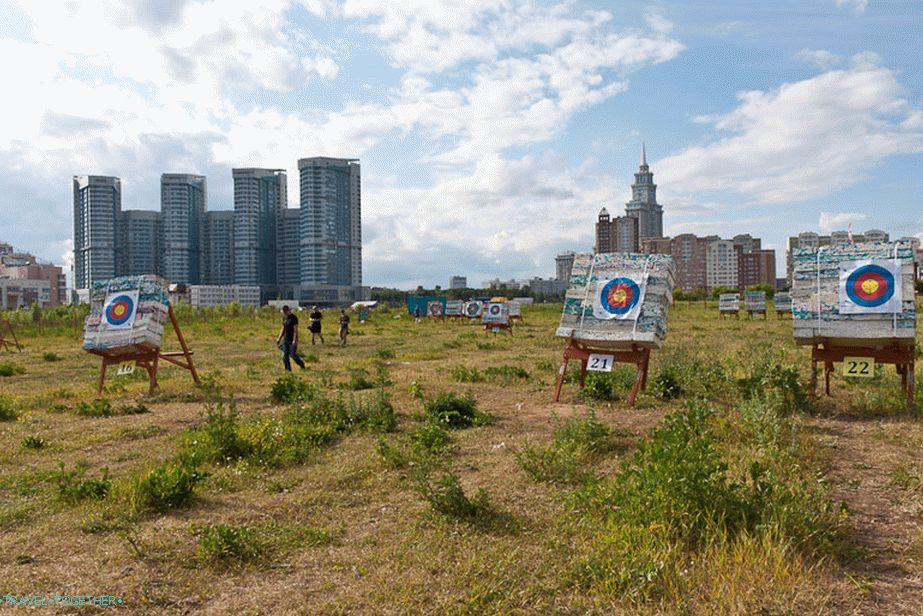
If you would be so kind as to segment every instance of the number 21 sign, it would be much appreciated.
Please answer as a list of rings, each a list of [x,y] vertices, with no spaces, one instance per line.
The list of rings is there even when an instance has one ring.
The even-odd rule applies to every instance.
[[[587,371],[611,372],[614,358],[612,355],[604,354],[590,354],[587,363]]]

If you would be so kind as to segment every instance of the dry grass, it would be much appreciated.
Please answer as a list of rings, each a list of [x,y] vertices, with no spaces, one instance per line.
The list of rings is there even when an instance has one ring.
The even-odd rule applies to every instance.
[[[400,446],[421,421],[422,401],[447,390],[472,395],[493,420],[488,425],[451,431],[451,443],[437,463],[457,474],[467,495],[486,490],[493,510],[516,522],[508,527],[483,527],[435,514],[415,489],[416,462],[407,468],[389,468],[377,454],[378,436],[358,429],[314,450],[305,463],[268,469],[248,462],[202,468],[208,473],[188,506],[160,515],[127,516],[117,495],[137,472],[177,454],[189,430],[202,423],[206,391],[193,387],[187,374],[168,366],[161,372],[161,393],[144,401],[148,414],[80,417],[74,407],[94,399],[98,362],[81,351],[75,323],[20,324],[17,331],[27,350],[1,357],[26,371],[0,379],[0,387],[20,413],[18,420],[0,423],[0,577],[2,594],[110,594],[124,599],[127,609],[141,613],[522,613],[847,613],[865,608],[870,592],[850,579],[877,579],[849,562],[808,556],[764,534],[721,538],[671,563],[660,593],[646,599],[597,587],[588,590],[575,582],[574,567],[600,546],[592,519],[578,520],[568,504],[573,485],[535,482],[518,466],[516,454],[525,442],[547,444],[563,419],[585,416],[586,404],[573,384],[567,384],[560,405],[550,402],[562,345],[553,335],[560,306],[528,308],[513,338],[454,323],[422,323],[384,313],[355,328],[347,347],[303,345],[300,351],[317,357],[303,377],[334,397],[360,367],[373,378],[382,362],[392,383],[385,387],[398,414],[397,433],[383,437]],[[278,329],[276,314],[183,314],[179,318],[206,381],[236,400],[241,419],[285,412],[268,394],[283,369],[271,340]],[[653,355],[652,376],[680,350],[715,350],[713,358],[734,382],[756,347],[771,347],[779,361],[799,366],[806,380],[807,352],[792,345],[788,321],[718,321],[715,305],[679,304],[673,310],[667,350]],[[618,445],[588,459],[588,468],[596,477],[610,477],[642,437],[696,394],[692,391],[669,403],[645,393],[631,411],[619,401],[594,403],[597,417],[618,435]],[[869,448],[890,451],[881,486],[907,507],[919,502],[919,493],[889,481],[899,466],[919,477],[918,448],[894,445],[912,424],[910,438],[923,440],[917,419],[883,407],[894,419],[869,424]],[[115,495],[102,501],[63,502],[53,478],[61,461],[69,469],[84,462],[87,477],[98,477],[105,466],[116,485]],[[249,529],[241,540],[259,542],[259,554],[236,565],[203,557],[199,546],[204,530],[215,525]],[[849,384],[837,379],[835,397],[815,409],[826,421],[869,416],[850,402],[857,389],[885,396],[894,376],[873,384]],[[836,472],[836,448],[819,446],[837,435],[802,431],[807,468],[822,464]],[[451,376],[455,367],[512,367],[523,368],[530,376],[462,383]],[[111,380],[106,396],[114,409],[136,402],[147,386],[138,376]],[[907,525],[909,542],[898,556],[915,576],[920,574],[920,514]],[[45,440],[38,450],[21,446],[28,435]],[[714,400],[734,400],[735,392],[719,391]],[[59,361],[43,361],[46,352],[56,352]]]

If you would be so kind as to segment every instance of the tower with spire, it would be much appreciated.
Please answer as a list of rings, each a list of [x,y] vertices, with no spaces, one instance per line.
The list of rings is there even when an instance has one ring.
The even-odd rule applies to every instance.
[[[646,159],[646,145],[642,143],[641,161],[638,171],[635,175],[635,182],[632,186],[632,200],[626,204],[626,216],[637,219],[639,240],[650,238],[663,238],[663,208],[656,200],[656,186],[653,181],[653,174],[649,169]]]

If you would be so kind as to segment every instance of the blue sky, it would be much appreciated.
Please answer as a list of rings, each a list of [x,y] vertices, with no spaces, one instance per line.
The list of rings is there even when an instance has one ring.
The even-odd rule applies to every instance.
[[[556,251],[591,249],[595,216],[601,206],[618,213],[628,198],[643,139],[664,209],[666,232],[761,236],[783,265],[785,238],[802,230],[883,228],[894,236],[923,235],[923,186],[919,180],[923,151],[923,5],[915,0],[861,0],[682,2],[372,0],[43,2],[0,1],[0,54],[18,61],[2,63],[0,77],[9,89],[0,116],[0,238],[55,262],[66,262],[72,233],[71,175],[114,174],[123,179],[123,208],[158,209],[161,172],[202,172],[209,177],[209,209],[232,208],[231,167],[260,166],[288,168],[290,205],[297,205],[297,158],[324,155],[362,159],[365,284],[406,287],[446,285],[451,274],[467,275],[470,281],[552,275]]]

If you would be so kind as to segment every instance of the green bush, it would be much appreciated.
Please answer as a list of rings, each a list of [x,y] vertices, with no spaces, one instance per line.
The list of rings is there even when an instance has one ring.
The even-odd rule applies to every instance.
[[[0,395],[0,421],[12,421],[17,419],[18,414],[11,400],[4,396]]]
[[[49,362],[55,362],[61,359],[55,352],[44,352],[42,356],[44,361]]]
[[[450,436],[439,424],[431,423],[423,423],[409,434],[409,439],[414,450],[417,454],[431,455],[438,454],[447,447],[451,440]]]
[[[104,498],[110,493],[112,485],[108,477],[108,470],[107,466],[101,469],[99,478],[82,479],[86,471],[86,467],[80,464],[73,470],[65,472],[64,463],[60,462],[59,470],[55,475],[55,480],[58,486],[58,496],[64,501],[72,504],[87,499],[99,500]]]
[[[471,367],[471,368],[464,366],[457,366],[451,370],[451,375],[453,379],[459,382],[471,383],[482,382],[486,379],[477,368]]]
[[[480,489],[474,498],[469,498],[465,493],[457,476],[453,473],[447,472],[438,480],[433,482],[427,478],[423,478],[418,481],[417,490],[430,505],[434,511],[447,517],[468,522],[474,522],[489,516],[493,512],[488,493],[484,489]]]
[[[651,380],[651,393],[663,400],[671,400],[677,398],[683,394],[683,390],[680,384],[680,377],[674,365],[667,363],[660,367],[658,371]]]
[[[227,566],[238,564],[254,563],[262,559],[266,551],[266,546],[257,536],[255,532],[246,526],[229,526],[221,523],[206,526],[199,530],[198,559],[201,563],[213,566]]]
[[[89,403],[85,402],[79,402],[75,408],[75,413],[80,416],[89,417],[110,417],[113,413],[111,404],[107,398],[98,398]]]
[[[609,428],[597,420],[593,411],[589,410],[585,418],[573,418],[561,423],[555,432],[551,443],[545,447],[539,447],[526,444],[516,454],[517,461],[522,469],[535,481],[559,482],[563,483],[574,482],[585,477],[579,470],[591,456],[605,449],[610,432]]]
[[[460,429],[482,424],[486,422],[486,416],[478,410],[476,401],[472,396],[468,395],[461,396],[451,392],[442,392],[434,399],[424,402],[424,413],[431,420],[452,429]]]
[[[149,409],[141,402],[139,401],[135,403],[123,405],[119,407],[119,413],[125,415],[129,415],[144,414],[149,412]]]
[[[635,381],[636,369],[628,366],[617,366],[609,373],[603,372],[589,371],[581,395],[587,400],[618,400],[623,398],[631,389]]]
[[[737,379],[737,386],[744,399],[766,399],[774,394],[782,399],[782,405],[786,412],[805,411],[810,408],[810,401],[807,390],[801,382],[798,370],[795,366],[781,364],[768,356],[760,356],[753,364],[750,369],[750,376]]]
[[[284,403],[290,403],[300,401],[308,401],[313,399],[317,393],[316,387],[291,373],[286,374],[278,378],[271,388],[271,398],[277,402]]]
[[[375,387],[375,383],[370,379],[369,374],[365,369],[360,368],[350,371],[349,379],[344,383],[340,385],[341,388],[353,391],[371,389]]]
[[[199,472],[194,462],[188,458],[173,458],[165,461],[159,465],[145,471],[133,479],[129,488],[129,508],[134,513],[146,513],[150,512],[163,513],[186,505],[192,498],[195,485],[203,479],[204,475]]]
[[[26,372],[24,368],[16,364],[9,362],[0,363],[0,376],[5,377],[24,374]]]
[[[43,438],[37,436],[31,435],[27,435],[23,440],[21,444],[23,448],[36,450],[44,448],[47,443]]]
[[[250,444],[241,436],[239,428],[239,420],[235,402],[231,401],[227,406],[221,401],[205,404],[205,421],[198,434],[195,450],[198,460],[219,463],[231,463],[247,457],[251,450]]]
[[[526,370],[517,366],[506,365],[497,367],[487,367],[484,371],[484,376],[489,379],[506,381],[507,382],[517,379],[527,380],[531,377]]]
[[[375,350],[375,356],[382,360],[387,360],[394,359],[396,355],[393,349],[389,348],[380,348]]]
[[[401,469],[405,468],[409,465],[410,461],[408,454],[404,449],[389,443],[383,437],[379,437],[376,448],[377,453],[386,466],[393,469]]]

